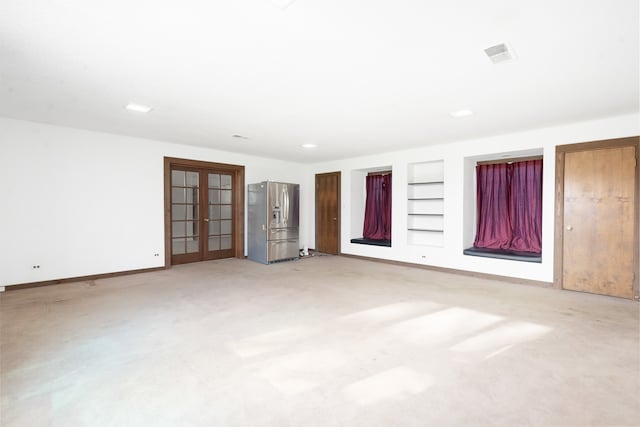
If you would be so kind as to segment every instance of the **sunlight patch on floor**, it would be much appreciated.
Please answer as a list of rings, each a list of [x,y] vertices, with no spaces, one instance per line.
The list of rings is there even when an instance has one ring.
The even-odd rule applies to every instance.
[[[226,343],[227,347],[234,353],[242,358],[247,358],[260,355],[278,350],[286,346],[293,344],[297,341],[314,335],[318,329],[307,327],[299,326],[257,335],[240,340]]]
[[[488,356],[497,354],[496,351],[505,347],[537,339],[551,331],[552,328],[533,323],[516,321],[509,323],[481,333],[467,339],[451,347],[451,350],[457,352],[481,352],[488,351],[493,353]]]
[[[346,364],[346,358],[340,353],[333,351],[307,351],[288,355],[268,360],[258,366],[258,375],[266,380],[277,389],[284,394],[290,395],[312,390],[329,379],[334,375],[334,371]]]
[[[413,301],[409,302],[402,302],[390,304],[361,311],[340,317],[338,321],[350,324],[361,324],[374,325],[386,322],[393,321],[420,314],[431,312],[442,307],[442,305],[427,301]]]
[[[498,322],[504,319],[503,317],[458,307],[454,307],[400,322],[386,329],[396,336],[410,343],[424,345],[439,344],[448,341],[454,341],[459,340],[461,336],[465,336],[485,328]]]
[[[401,400],[413,395],[421,393],[428,389],[434,382],[431,376],[416,371],[405,366],[400,366],[368,377],[364,379],[349,385],[343,389],[344,396],[350,402],[362,405],[371,405],[379,403],[386,400]]]
[[[510,349],[516,345],[517,344],[509,344],[491,353],[484,358],[486,360],[487,360],[496,356]]]

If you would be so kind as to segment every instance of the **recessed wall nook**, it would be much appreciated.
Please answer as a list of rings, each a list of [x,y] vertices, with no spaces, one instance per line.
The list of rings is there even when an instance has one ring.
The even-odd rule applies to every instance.
[[[444,162],[440,160],[418,163],[412,163],[408,165],[407,212],[407,244],[440,247],[444,247]]]

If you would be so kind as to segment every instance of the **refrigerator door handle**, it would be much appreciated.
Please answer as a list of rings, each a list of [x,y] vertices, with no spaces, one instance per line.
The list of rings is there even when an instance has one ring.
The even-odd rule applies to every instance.
[[[286,186],[283,188],[284,216],[284,221],[286,227],[288,225],[289,215],[289,200],[288,189]]]

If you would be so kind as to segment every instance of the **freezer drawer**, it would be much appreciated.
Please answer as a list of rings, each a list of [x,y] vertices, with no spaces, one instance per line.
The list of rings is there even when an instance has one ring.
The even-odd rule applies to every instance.
[[[290,259],[299,257],[299,247],[298,240],[297,239],[293,240],[277,240],[268,242],[268,261],[270,262],[279,260]]]
[[[272,228],[268,230],[267,236],[267,240],[292,240],[296,239],[297,240],[299,236],[298,232],[298,228]]]

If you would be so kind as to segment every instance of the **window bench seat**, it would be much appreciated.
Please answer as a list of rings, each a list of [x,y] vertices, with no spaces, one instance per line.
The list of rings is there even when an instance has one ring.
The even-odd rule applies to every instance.
[[[464,255],[484,257],[529,262],[541,263],[541,254],[529,252],[522,252],[509,250],[481,248],[471,247],[463,251]]]
[[[371,245],[378,246],[391,247],[391,240],[376,240],[360,238],[353,238],[355,239],[351,239],[351,243],[360,244]]]

